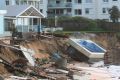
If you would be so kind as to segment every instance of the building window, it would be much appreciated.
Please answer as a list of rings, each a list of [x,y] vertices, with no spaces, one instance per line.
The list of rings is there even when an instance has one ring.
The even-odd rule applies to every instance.
[[[103,2],[108,2],[110,0],[103,0]]]
[[[55,12],[56,15],[60,15],[64,13],[64,10],[62,9],[56,9]]]
[[[90,13],[90,9],[88,8],[86,8],[85,11],[86,14],[89,14]]]
[[[9,0],[6,0],[6,5],[9,5]]]
[[[71,13],[71,9],[67,9],[67,13]]]
[[[78,4],[82,3],[82,0],[75,0],[75,3],[79,3]]]
[[[112,0],[115,1],[119,1],[117,0]]]
[[[73,2],[71,0],[67,0],[66,2]]]
[[[92,3],[92,0],[86,0],[86,3]]]
[[[103,8],[102,11],[104,13],[106,13],[106,8]]]
[[[78,0],[78,3],[82,3],[82,0]]]
[[[28,1],[29,6],[30,5],[33,5],[33,1]]]
[[[82,10],[80,9],[75,9],[75,15],[81,15],[82,14]]]
[[[16,1],[16,5],[19,5],[19,1],[17,0]]]
[[[43,9],[40,9],[40,12],[43,13]]]
[[[43,4],[43,0],[40,0],[40,4]]]
[[[102,11],[104,13],[108,13],[109,8],[103,8]]]
[[[60,1],[58,0],[56,2],[56,4],[60,4]]]

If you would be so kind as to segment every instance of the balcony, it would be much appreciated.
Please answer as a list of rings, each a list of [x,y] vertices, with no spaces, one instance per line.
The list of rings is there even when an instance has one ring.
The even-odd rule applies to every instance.
[[[48,17],[52,17],[59,16],[57,17],[64,16],[69,16],[67,17],[72,16],[71,12],[70,14],[48,14]]]
[[[62,3],[64,4],[61,3],[59,4],[48,4],[48,8],[71,8],[72,7],[72,3]]]

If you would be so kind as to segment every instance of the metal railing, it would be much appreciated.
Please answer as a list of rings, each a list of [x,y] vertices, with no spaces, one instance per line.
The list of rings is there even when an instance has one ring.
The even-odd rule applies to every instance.
[[[60,16],[72,16],[72,13],[66,14],[62,13],[64,14],[48,14],[49,17],[55,17],[55,15],[59,17]]]
[[[71,8],[72,7],[72,3],[65,3],[61,4],[63,3],[57,4],[50,4],[49,2],[48,7],[49,8],[60,8],[58,7],[63,8]]]

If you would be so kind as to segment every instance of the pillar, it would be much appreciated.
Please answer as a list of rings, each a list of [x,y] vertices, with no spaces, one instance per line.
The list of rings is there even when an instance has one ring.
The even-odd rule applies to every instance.
[[[40,32],[42,32],[41,28],[42,30],[41,23],[41,17],[40,20],[40,24],[39,22],[40,26]]]
[[[33,19],[32,17],[32,22],[31,27],[32,25],[32,32],[33,30]]]

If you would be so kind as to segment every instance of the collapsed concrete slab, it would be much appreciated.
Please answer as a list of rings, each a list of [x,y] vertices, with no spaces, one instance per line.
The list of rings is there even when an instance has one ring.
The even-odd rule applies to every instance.
[[[90,58],[88,59],[103,59],[104,57],[105,52],[106,54],[106,50],[105,49],[101,47],[97,44],[94,42],[90,40],[80,39],[69,39],[69,41],[68,41],[72,48],[70,49],[68,47],[68,53],[74,55],[76,55],[78,58],[79,56],[82,57],[84,56],[84,60],[86,57],[86,59]],[[73,47],[75,49],[72,50]],[[76,52],[77,51],[79,52]],[[80,55],[77,55],[78,54]]]
[[[35,66],[35,60],[32,55],[34,54],[34,51],[31,51],[26,48],[22,46],[20,46],[20,48],[26,58],[32,66]]]

